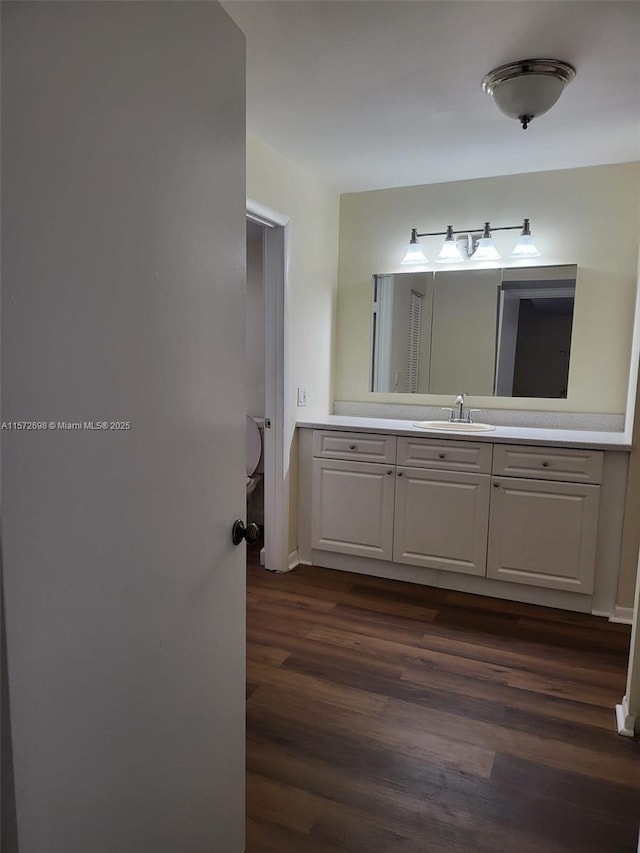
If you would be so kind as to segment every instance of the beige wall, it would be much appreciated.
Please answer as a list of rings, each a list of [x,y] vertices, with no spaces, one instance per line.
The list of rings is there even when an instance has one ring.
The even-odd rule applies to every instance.
[[[289,336],[289,387],[285,390],[293,404],[291,422],[286,425],[289,444],[292,448],[290,463],[290,551],[296,548],[295,512],[296,508],[296,462],[293,444],[296,417],[322,416],[330,413],[333,395],[332,382],[332,356],[336,306],[339,196],[316,177],[253,137],[247,137],[247,197],[290,218],[289,293],[286,307]],[[304,386],[307,390],[307,405],[305,409],[295,409],[297,386]]]
[[[567,400],[516,400],[509,398],[474,397],[473,403],[485,408],[494,407],[620,413],[625,411],[637,276],[640,164],[635,163],[492,178],[452,183],[418,186],[345,195],[341,198],[336,370],[336,399],[401,403],[447,404],[451,395],[372,395],[367,389],[370,337],[370,296],[371,274],[404,271],[398,264],[412,226],[422,231],[441,231],[448,225],[474,227],[489,218],[495,225],[512,225],[529,216],[543,264],[579,264],[568,396]],[[514,233],[494,234],[498,249],[505,258],[513,245]],[[426,255],[433,260],[440,247],[439,238],[423,238]],[[424,268],[437,269],[435,263]]]
[[[466,393],[475,397],[484,394],[492,394],[494,380],[499,273],[494,270],[474,271],[472,283],[466,271],[439,271],[434,279],[433,316],[430,383],[431,393]]]

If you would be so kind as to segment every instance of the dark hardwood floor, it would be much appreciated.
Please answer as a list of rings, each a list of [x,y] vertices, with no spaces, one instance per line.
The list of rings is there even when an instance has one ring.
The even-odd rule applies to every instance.
[[[287,574],[273,574],[258,568],[254,551],[248,568],[247,673],[247,853],[468,853],[610,853],[636,851],[640,818],[640,750],[638,742],[616,736],[614,707],[624,692],[630,630],[600,618],[305,566]]]

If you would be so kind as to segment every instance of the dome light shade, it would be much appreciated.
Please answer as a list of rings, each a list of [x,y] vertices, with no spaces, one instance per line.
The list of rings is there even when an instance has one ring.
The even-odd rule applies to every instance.
[[[526,259],[540,257],[540,253],[534,243],[533,238],[530,232],[529,219],[525,219],[522,232],[518,239],[514,248],[508,257],[511,259]]]
[[[428,259],[423,252],[418,241],[417,229],[412,229],[410,241],[406,248],[405,255],[399,263],[403,265],[414,264],[421,264],[428,263]]]
[[[506,115],[521,122],[523,129],[527,128],[532,119],[549,111],[558,100],[565,87],[575,76],[576,72],[574,67],[563,61],[551,59],[528,59],[500,66],[487,74],[482,81],[482,89],[491,96],[499,109]]]
[[[444,243],[440,252],[436,259],[436,263],[454,263],[463,262],[465,259],[461,253],[453,234],[453,230],[452,226],[447,226],[447,231]]]
[[[478,242],[477,247],[471,256],[471,260],[482,261],[497,260],[501,258],[495,246],[491,235],[489,222],[485,222],[483,234]]]
[[[478,245],[471,257],[472,260],[483,261],[500,259],[500,255],[497,251],[493,242],[492,238],[484,238],[484,237],[479,240]]]
[[[533,239],[531,235],[521,235],[518,240],[513,250],[508,257],[512,259],[524,259],[540,257],[541,254],[538,250],[533,242]]]
[[[428,263],[428,259],[424,254],[419,244],[417,243],[413,244],[409,243],[406,249],[406,252],[400,263],[404,265],[420,263]]]

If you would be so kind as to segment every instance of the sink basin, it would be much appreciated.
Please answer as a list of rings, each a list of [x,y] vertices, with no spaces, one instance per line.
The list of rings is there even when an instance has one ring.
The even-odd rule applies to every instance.
[[[414,426],[422,429],[435,430],[440,430],[450,432],[483,432],[496,430],[495,426],[483,423],[460,423],[445,421],[425,421],[413,423]]]

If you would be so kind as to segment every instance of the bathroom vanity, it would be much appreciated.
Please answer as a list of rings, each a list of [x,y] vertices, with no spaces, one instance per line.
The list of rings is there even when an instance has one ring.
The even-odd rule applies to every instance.
[[[299,490],[298,557],[300,562],[574,610],[612,615],[615,605],[629,447],[621,433],[503,427],[481,433],[425,431],[406,421],[332,416],[317,422],[299,424]]]

